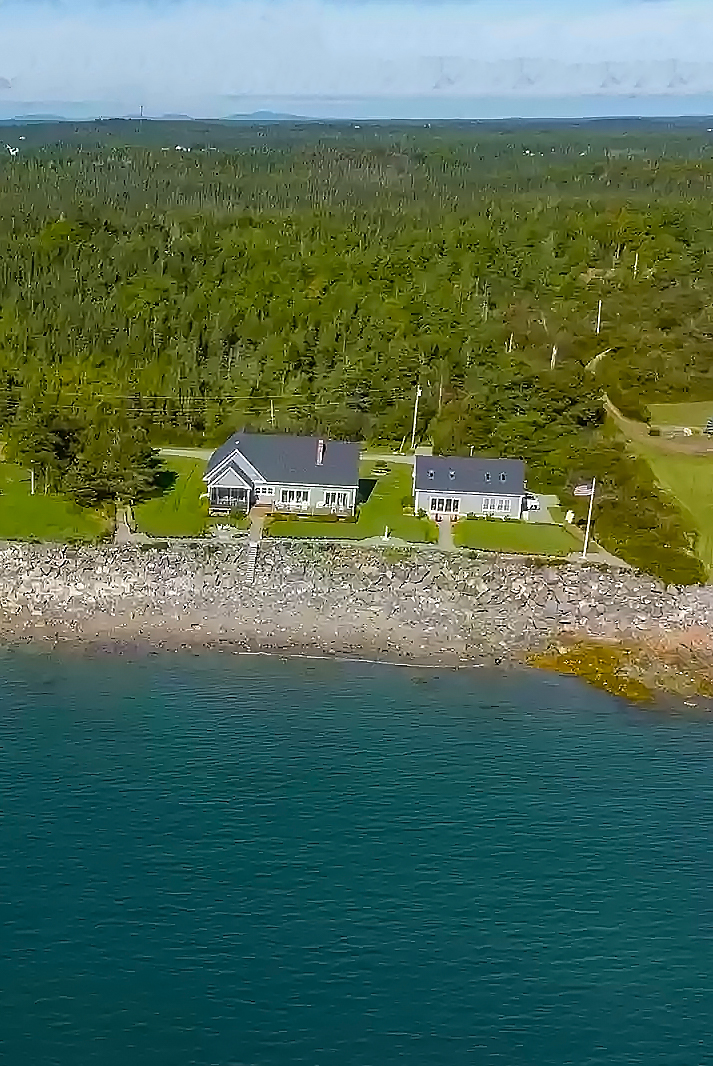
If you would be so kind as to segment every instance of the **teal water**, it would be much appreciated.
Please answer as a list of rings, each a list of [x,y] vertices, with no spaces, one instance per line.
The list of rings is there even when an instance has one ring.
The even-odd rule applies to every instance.
[[[381,1066],[396,1063],[532,1066],[657,1064],[692,1066],[713,1062],[713,720],[641,711],[570,681],[541,675],[424,674],[393,668],[210,655],[88,659],[11,652],[0,658],[0,984],[0,1061],[63,1066],[209,1066]]]

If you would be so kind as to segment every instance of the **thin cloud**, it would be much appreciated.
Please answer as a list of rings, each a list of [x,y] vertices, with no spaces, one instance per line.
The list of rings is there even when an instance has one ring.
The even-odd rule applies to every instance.
[[[235,97],[456,96],[518,93],[548,95],[610,91],[632,94],[713,92],[713,5],[671,0],[601,0],[578,12],[562,2],[499,2],[473,0],[469,3],[359,2],[324,3],[317,0],[174,0],[170,2],[34,2],[0,4],[3,98],[38,102],[119,100],[127,107],[188,111]]]

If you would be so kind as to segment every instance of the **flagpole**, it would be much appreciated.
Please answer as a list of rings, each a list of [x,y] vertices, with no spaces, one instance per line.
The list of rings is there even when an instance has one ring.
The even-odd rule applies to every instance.
[[[585,561],[589,543],[592,514],[594,495],[595,491],[596,479],[592,478],[592,483],[588,513],[585,537],[584,545],[582,555],[582,559]]]

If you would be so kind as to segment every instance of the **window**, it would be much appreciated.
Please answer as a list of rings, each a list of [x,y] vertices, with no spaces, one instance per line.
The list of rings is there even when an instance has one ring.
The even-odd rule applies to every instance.
[[[455,471],[451,470],[450,472],[449,470],[449,479],[451,480],[455,480]]]
[[[486,482],[490,482],[491,478],[491,474],[488,470],[487,472],[485,472],[484,478]]]
[[[258,487],[258,495],[263,496],[269,497],[274,496],[275,491],[274,486],[262,485]]]
[[[500,476],[500,480],[501,482],[505,482],[506,480],[506,474],[505,472],[501,472],[499,476]]]
[[[483,500],[483,513],[493,514],[496,513],[503,514],[511,512],[511,501],[509,498],[497,497],[485,497]]]
[[[428,473],[428,478],[431,480],[435,479],[434,478],[434,472],[433,470],[429,470]]]
[[[281,502],[283,503],[294,504],[307,503],[309,498],[309,491],[307,490],[283,489],[281,493]]]
[[[349,493],[345,492],[330,491],[325,493],[324,505],[327,507],[341,509],[347,509],[349,505]]]
[[[247,504],[247,491],[243,488],[229,488],[213,487],[210,493],[210,501],[212,506],[229,507],[245,507]]]
[[[460,498],[447,497],[432,497],[430,500],[430,512],[459,513]]]

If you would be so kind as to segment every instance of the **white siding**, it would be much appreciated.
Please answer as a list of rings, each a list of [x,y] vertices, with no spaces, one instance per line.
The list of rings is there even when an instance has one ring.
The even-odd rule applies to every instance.
[[[329,510],[335,507],[335,496],[327,494],[338,494],[346,498],[338,505],[338,511],[353,513],[355,505],[356,490],[350,487],[340,486],[316,486],[280,484],[275,486],[274,504],[277,510],[284,508],[293,511],[310,511],[316,509],[324,509]],[[283,493],[294,493],[292,501],[283,502]],[[306,500],[302,496],[298,502],[297,492],[307,494]]]

